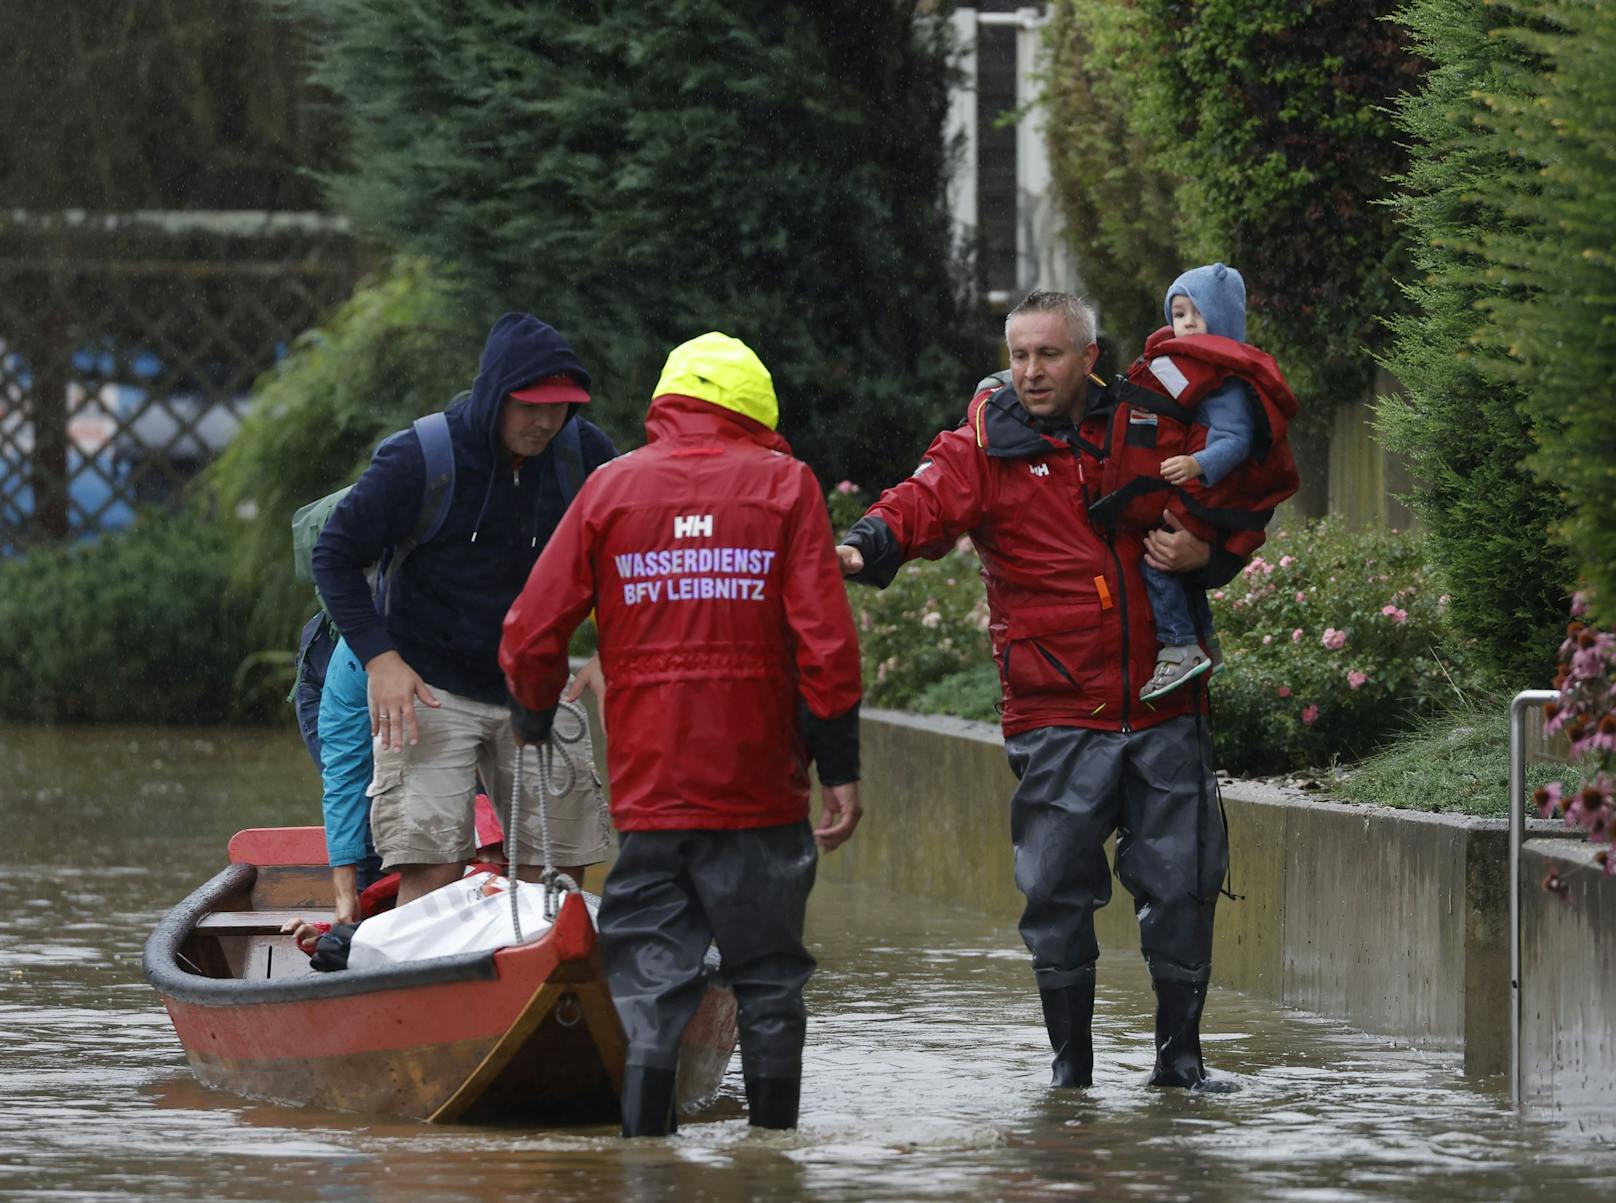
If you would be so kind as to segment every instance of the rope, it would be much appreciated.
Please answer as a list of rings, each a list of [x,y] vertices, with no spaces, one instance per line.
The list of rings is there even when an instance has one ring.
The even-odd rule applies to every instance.
[[[506,873],[511,906],[511,919],[513,930],[513,943],[518,944],[523,943],[517,901],[518,879],[517,866],[515,862],[522,778],[523,756],[525,745],[516,744],[514,748],[512,779],[512,792],[504,841]]]
[[[588,732],[588,719],[585,710],[578,703],[563,701],[558,704],[549,739],[536,750],[539,819],[542,863],[540,879],[543,886],[543,913],[546,920],[553,919],[557,911],[556,897],[579,890],[580,886],[570,875],[558,872],[554,864],[548,805],[549,797],[561,798],[570,793],[577,784],[578,772],[571,758],[561,749],[580,742]],[[522,940],[516,897],[518,882],[513,857],[518,841],[519,796],[521,792],[524,745],[515,747],[512,796],[506,842],[506,866],[510,887],[513,930],[517,944]],[[602,794],[599,774],[590,763],[590,771],[599,801],[598,811],[604,832],[610,835],[609,813]],[[564,783],[558,784],[555,760],[558,752],[566,770]]]

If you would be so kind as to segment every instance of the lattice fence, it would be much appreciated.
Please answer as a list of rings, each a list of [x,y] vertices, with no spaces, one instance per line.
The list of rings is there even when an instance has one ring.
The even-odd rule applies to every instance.
[[[318,215],[163,213],[93,217],[70,214],[0,216],[0,554],[127,525],[137,506],[172,502],[182,488],[232,438],[247,409],[252,381],[282,355],[291,341],[349,293],[359,272],[360,252],[340,221]]]

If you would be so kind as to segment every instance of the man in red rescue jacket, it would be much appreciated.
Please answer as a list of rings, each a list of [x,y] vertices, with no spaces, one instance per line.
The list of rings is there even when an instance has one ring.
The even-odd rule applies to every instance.
[[[1114,399],[1091,372],[1097,353],[1092,309],[1073,295],[1039,291],[1028,296],[1006,320],[1012,383],[985,382],[961,426],[936,436],[913,476],[883,494],[837,548],[845,574],[884,588],[907,558],[938,558],[968,533],[981,559],[990,611],[990,637],[1001,675],[1006,753],[1020,782],[1010,805],[1016,883],[1027,899],[1019,930],[1030,950],[1054,1058],[1052,1085],[1085,1088],[1092,1080],[1091,1022],[1098,952],[1092,913],[1109,901],[1111,873],[1103,842],[1118,831],[1116,873],[1133,896],[1144,954],[1157,995],[1155,1085],[1217,1089],[1202,1065],[1198,1030],[1210,972],[1214,906],[1228,861],[1205,722],[1195,708],[1200,690],[1182,690],[1147,704],[1136,696],[1156,661],[1156,635],[1139,568],[1143,557],[1165,571],[1205,570],[1213,549],[1184,531],[1119,532],[1108,542],[1086,514]]]
[[[818,846],[830,850],[849,838],[859,819],[858,709],[862,690],[857,639],[824,502],[815,478],[776,432],[777,404],[770,375],[745,343],[711,332],[679,346],[669,355],[645,421],[648,444],[589,477],[505,619],[501,656],[519,739],[540,741],[567,676],[566,645],[576,626],[595,609],[603,674],[612,814],[622,838],[597,917],[609,984],[629,1042],[621,1106],[625,1136],[664,1135],[673,1130],[676,1057],[680,1038],[704,992],[703,955],[714,938],[738,1000],[742,1065],[752,1126],[796,1127],[805,1025],[802,988],[816,964],[802,943],[805,902],[814,879]],[[809,759],[817,763],[824,809],[817,832],[809,824]]]

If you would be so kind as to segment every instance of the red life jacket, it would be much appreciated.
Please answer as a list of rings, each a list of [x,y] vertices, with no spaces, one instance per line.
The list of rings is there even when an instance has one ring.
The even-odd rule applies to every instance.
[[[1099,496],[1089,507],[1096,521],[1128,529],[1148,529],[1159,524],[1165,510],[1174,513],[1192,533],[1244,557],[1260,546],[1274,507],[1296,492],[1299,481],[1286,432],[1299,406],[1272,357],[1250,345],[1212,334],[1176,339],[1168,326],[1151,334],[1142,354],[1113,387],[1117,402],[1106,423],[1099,458]],[[1207,427],[1194,422],[1195,405],[1233,376],[1247,383],[1256,398],[1251,447],[1246,459],[1211,487],[1197,481],[1171,486],[1159,476],[1162,461],[1174,455],[1194,454],[1205,446]]]

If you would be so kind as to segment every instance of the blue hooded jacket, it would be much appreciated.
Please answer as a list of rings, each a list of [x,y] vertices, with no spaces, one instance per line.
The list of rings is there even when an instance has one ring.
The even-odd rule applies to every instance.
[[[503,704],[507,693],[497,656],[505,614],[565,511],[552,444],[539,456],[516,465],[498,438],[499,412],[508,393],[555,374],[569,374],[587,389],[590,379],[569,343],[552,327],[526,313],[501,316],[490,331],[472,391],[445,411],[456,465],[449,513],[436,534],[409,553],[389,584],[388,613],[379,614],[365,572],[387,549],[412,537],[420,513],[426,468],[419,440],[409,436],[386,442],[325,524],[312,556],[315,581],[335,623],[363,665],[387,650],[396,650],[429,686],[484,702]],[[603,432],[577,415],[575,404],[567,421],[577,422],[585,473],[614,458],[616,450]]]
[[[1257,403],[1248,385],[1237,379],[1231,379],[1201,400],[1196,410],[1196,420],[1209,429],[1204,449],[1195,453],[1207,486],[1215,484],[1249,456],[1252,442],[1253,420],[1250,407]],[[1172,323],[1171,307],[1174,296],[1187,296],[1199,311],[1207,327],[1206,333],[1246,342],[1246,291],[1240,271],[1219,262],[1185,271],[1170,286],[1164,299],[1164,315],[1169,327]]]

